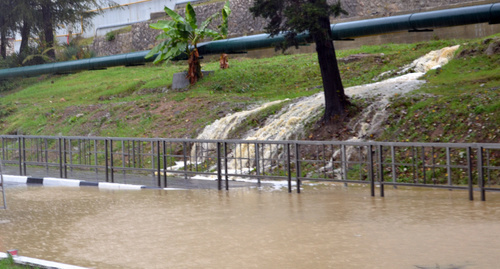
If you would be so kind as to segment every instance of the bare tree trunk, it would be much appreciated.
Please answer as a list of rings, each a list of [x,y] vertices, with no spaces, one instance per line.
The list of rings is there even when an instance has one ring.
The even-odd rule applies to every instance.
[[[20,50],[20,54],[24,54],[27,53],[28,46],[29,44],[29,40],[31,28],[30,22],[26,20],[24,20],[23,23],[21,30],[21,39]]]
[[[49,0],[48,2],[44,2],[41,6],[42,14],[42,21],[43,31],[45,39],[45,48],[50,48],[54,47],[54,31],[52,19],[51,3]],[[51,58],[51,59],[55,59],[55,51],[56,50],[52,49],[47,52],[47,56]]]
[[[220,69],[225,69],[229,68],[228,59],[228,55],[224,53],[222,53],[220,57]]]
[[[318,59],[321,72],[325,97],[325,112],[322,119],[323,122],[328,122],[346,113],[346,107],[350,104],[345,95],[339,70],[334,47],[330,31],[330,35],[326,35],[323,33],[317,33],[312,35],[316,45],[316,50],[318,55]],[[321,24],[325,24],[323,29],[330,29],[330,22],[328,17],[324,18],[321,18]]]
[[[189,56],[188,61],[189,68],[187,77],[189,80],[191,85],[194,85],[199,79],[203,77],[203,75],[201,71],[201,64],[199,60],[199,54],[197,49],[196,48],[191,51],[191,52]]]
[[[6,59],[6,49],[8,45],[7,43],[7,39],[6,34],[7,36],[7,30],[5,27],[1,27],[0,32],[0,54],[3,59]],[[3,19],[0,23],[3,25],[5,25],[4,21]]]

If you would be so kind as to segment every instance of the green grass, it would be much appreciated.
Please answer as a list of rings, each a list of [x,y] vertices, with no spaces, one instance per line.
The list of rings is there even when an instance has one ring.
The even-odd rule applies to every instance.
[[[3,83],[2,97],[0,101],[1,134],[51,135],[91,135],[129,137],[195,137],[206,125],[227,114],[240,111],[248,106],[270,101],[307,96],[321,91],[321,78],[316,54],[295,54],[259,59],[251,59],[233,56],[230,60],[230,69],[219,70],[217,60],[202,62],[203,70],[214,70],[214,74],[207,76],[186,91],[175,91],[170,89],[174,73],[186,70],[187,64],[183,62],[133,67],[117,67],[96,71],[86,71],[68,75],[46,76]],[[440,70],[432,71],[424,78],[430,82],[416,95],[396,98],[390,108],[394,113],[387,125],[387,131],[379,140],[437,141],[436,128],[446,129],[446,134],[442,134],[438,141],[451,141],[456,140],[451,131],[456,128],[462,133],[471,129],[466,120],[478,117],[483,126],[496,130],[499,123],[500,98],[497,87],[500,77],[498,56],[470,55],[470,57],[458,58]],[[382,72],[396,70],[432,50],[467,42],[463,40],[439,40],[413,44],[387,44],[376,46],[364,46],[358,49],[336,51],[339,59],[353,54],[366,53],[370,55],[349,63],[339,62],[339,67],[345,87],[369,83]],[[498,141],[498,135],[493,131],[486,135],[483,131],[461,136],[458,140],[471,141],[475,140]],[[467,50],[478,49],[485,47],[481,40],[468,41]],[[249,121],[249,125],[260,123],[273,112],[269,111]],[[466,126],[451,123],[459,115]]]
[[[29,266],[16,264],[12,258],[12,256],[7,257],[9,258],[4,259],[0,259],[0,269],[32,269],[37,268],[39,267],[35,267]]]
[[[500,83],[500,55],[487,56],[483,52],[489,44],[482,41],[473,41],[461,47],[455,58],[441,69],[429,71],[424,78],[428,82],[419,90],[408,96],[394,99],[390,109],[392,115],[388,122],[387,131],[378,140],[433,142],[493,142],[498,143],[500,139]]]

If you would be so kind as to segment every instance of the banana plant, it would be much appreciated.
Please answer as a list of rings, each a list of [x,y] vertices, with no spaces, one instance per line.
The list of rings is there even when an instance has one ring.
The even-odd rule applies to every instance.
[[[229,1],[227,1],[223,9],[223,13],[217,13],[212,15],[204,21],[198,26],[195,12],[191,4],[187,3],[185,9],[185,18],[167,7],[165,7],[165,11],[171,20],[162,20],[150,25],[151,28],[164,31],[155,38],[162,41],[146,55],[146,59],[152,57],[156,54],[159,54],[154,61],[154,63],[171,60],[178,56],[185,54],[188,58],[188,73],[187,77],[191,84],[195,84],[203,75],[201,71],[201,67],[197,45],[200,41],[208,39],[217,40],[227,37],[227,19],[229,7]],[[219,16],[222,16],[222,24],[218,27],[219,31],[216,31],[209,28],[210,24]]]

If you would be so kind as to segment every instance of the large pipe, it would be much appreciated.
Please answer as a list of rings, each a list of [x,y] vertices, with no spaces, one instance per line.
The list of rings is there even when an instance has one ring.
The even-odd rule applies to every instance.
[[[417,31],[471,24],[486,23],[495,24],[500,22],[500,3],[490,4],[418,13],[341,23],[331,25],[334,40],[344,40],[363,36],[383,34],[404,31]],[[73,61],[61,62],[0,70],[0,79],[5,79],[24,76],[34,76],[52,73],[66,73],[81,70],[91,70],[123,65],[135,65],[153,61],[155,57],[144,59],[149,51],[142,51]],[[200,54],[236,53],[249,50],[272,47],[276,43],[284,39],[282,34],[271,38],[268,34],[255,35],[202,43],[198,46]],[[305,32],[297,38],[304,40],[308,36]]]

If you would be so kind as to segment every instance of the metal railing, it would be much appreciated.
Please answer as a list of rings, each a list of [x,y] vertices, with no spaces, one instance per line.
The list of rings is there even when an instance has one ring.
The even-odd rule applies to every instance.
[[[0,200],[0,201],[2,204],[0,205],[0,209],[7,209],[7,205],[5,191],[4,181],[2,169],[3,166],[1,160],[0,161],[0,194],[2,197]]]
[[[252,178],[260,185],[262,180],[287,180],[290,193],[294,187],[299,193],[303,181],[316,181],[369,184],[371,195],[375,197],[375,185],[379,186],[380,196],[384,196],[384,186],[411,186],[467,190],[471,201],[474,197],[474,191],[480,191],[481,200],[485,200],[485,191],[500,191],[500,144],[460,143],[343,142],[337,141],[269,141],[172,139],[154,138],[148,139],[130,138],[20,136],[0,135],[1,146],[0,150],[6,173],[22,175],[59,177],[63,178],[74,177],[85,180],[139,184],[163,188],[168,186],[171,180],[198,177],[212,177],[218,189],[229,189],[230,181],[235,178]]]

